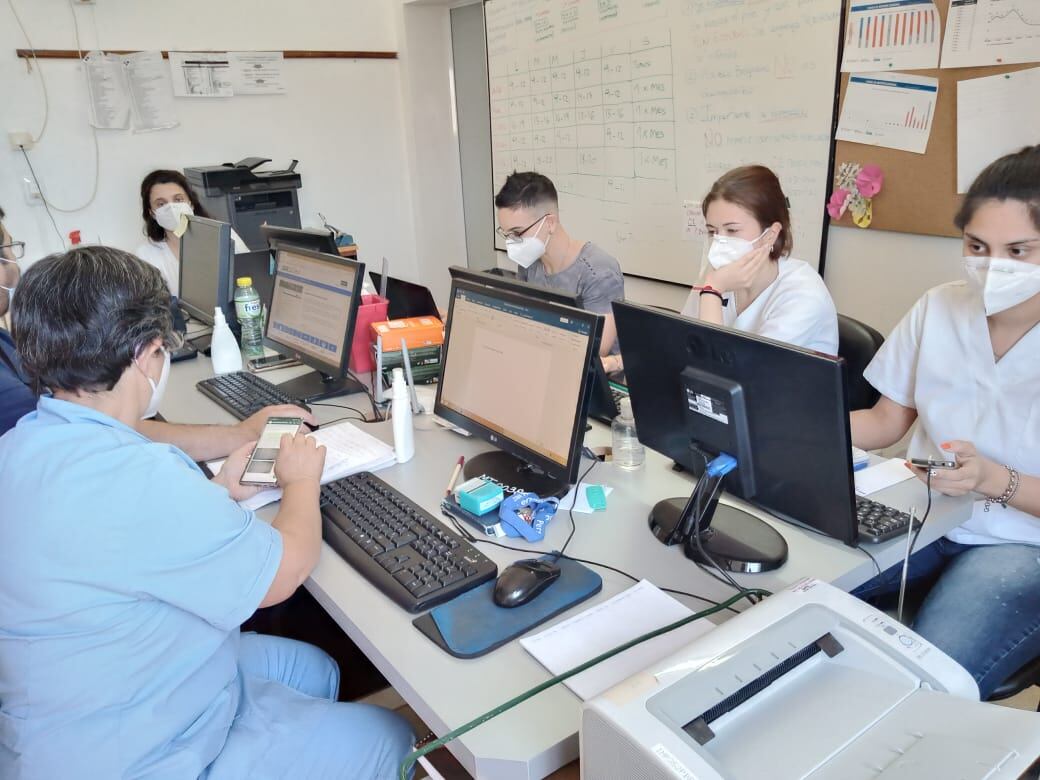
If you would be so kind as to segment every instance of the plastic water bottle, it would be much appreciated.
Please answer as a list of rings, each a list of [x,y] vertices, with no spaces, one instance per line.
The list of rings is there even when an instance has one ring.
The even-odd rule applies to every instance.
[[[262,305],[258,293],[252,285],[252,277],[239,277],[236,281],[236,288],[234,296],[234,302],[236,314],[241,330],[241,346],[248,357],[261,357],[264,353],[263,342],[263,318]]]
[[[242,370],[243,366],[242,355],[237,342],[224,316],[223,310],[219,307],[215,307],[213,331],[211,342],[211,356],[214,373],[219,374],[229,373]]]
[[[392,422],[394,438],[395,455],[398,463],[408,462],[414,455],[414,435],[410,394],[401,368],[394,368],[393,372],[392,391]]]
[[[620,402],[620,414],[612,421],[612,457],[613,463],[623,469],[634,470],[642,466],[645,460],[645,449],[638,439],[631,405],[631,398],[623,397]]]

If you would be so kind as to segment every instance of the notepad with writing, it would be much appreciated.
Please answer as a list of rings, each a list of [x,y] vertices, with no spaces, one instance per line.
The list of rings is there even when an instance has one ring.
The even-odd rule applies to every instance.
[[[520,640],[521,645],[537,660],[553,674],[560,674],[628,641],[691,615],[692,611],[645,579],[625,591],[537,634]],[[682,648],[711,629],[714,625],[706,619],[700,619],[631,648],[565,681],[565,685],[585,701],[593,698],[638,672]]]
[[[321,480],[323,484],[363,471],[376,471],[394,464],[396,460],[392,447],[348,422],[325,427],[307,435],[326,447],[326,458]],[[281,498],[281,488],[266,489],[239,504],[247,509],[255,510]],[[207,463],[213,474],[218,473],[223,464],[222,460]]]

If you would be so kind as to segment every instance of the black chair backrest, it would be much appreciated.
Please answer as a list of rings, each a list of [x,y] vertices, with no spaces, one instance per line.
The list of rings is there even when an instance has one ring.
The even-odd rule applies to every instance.
[[[839,342],[838,353],[847,363],[848,386],[850,410],[871,408],[877,401],[880,395],[863,377],[864,371],[884,341],[884,337],[875,329],[853,318],[839,314],[838,319]]]

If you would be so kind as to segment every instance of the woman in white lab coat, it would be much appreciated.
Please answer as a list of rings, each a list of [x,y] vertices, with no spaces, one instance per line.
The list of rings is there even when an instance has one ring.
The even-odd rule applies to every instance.
[[[765,166],[753,165],[732,169],[715,182],[702,204],[710,239],[702,281],[694,287],[682,311],[683,315],[726,326],[829,354],[836,354],[838,347],[837,313],[833,302],[820,274],[808,264],[790,256],[793,246],[788,204],[776,175]]]
[[[973,498],[971,516],[964,524],[912,556],[908,578],[919,583],[935,581],[917,615],[914,628],[968,669],[978,682],[983,699],[1014,672],[1040,653],[1040,461],[1040,178],[1040,145],[995,160],[973,183],[955,220],[963,232],[965,280],[930,289],[900,322],[864,374],[883,396],[872,409],[852,413],[853,444],[873,450],[895,444],[918,421],[908,456],[916,458],[955,456],[956,468],[912,469],[918,477],[943,494]],[[856,594],[868,599],[898,588],[901,564],[861,587]]]
[[[185,177],[179,171],[160,169],[151,172],[142,180],[141,188],[142,214],[147,241],[138,246],[135,252],[137,256],[161,271],[173,296],[179,295],[180,224],[182,215],[209,216]],[[236,232],[231,230],[236,253],[245,252],[249,249]]]

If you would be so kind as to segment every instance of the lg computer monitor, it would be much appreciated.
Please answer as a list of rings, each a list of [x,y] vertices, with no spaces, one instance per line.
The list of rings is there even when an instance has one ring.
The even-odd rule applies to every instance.
[[[358,383],[348,378],[349,360],[364,274],[364,264],[352,260],[304,249],[280,248],[275,252],[275,273],[270,305],[265,331],[264,345],[297,359],[315,371],[278,385],[288,396],[309,401],[363,390]]]
[[[465,462],[466,478],[482,476],[496,481],[506,487],[534,492],[541,496],[562,495],[578,476],[589,393],[589,362],[598,351],[603,319],[598,315],[505,290],[456,279],[453,283],[435,411],[441,418],[494,444],[499,450],[482,454]]]
[[[707,461],[724,451],[738,460],[737,469],[724,478],[723,489],[785,519],[794,520],[854,547],[858,534],[851,455],[851,436],[844,360],[743,332],[628,303],[614,303],[614,311],[638,435],[641,442],[701,477]],[[717,535],[726,533],[729,516],[746,515],[729,507],[712,521],[711,530]]]
[[[214,325],[214,307],[221,306],[228,321],[232,322],[234,318],[233,303],[233,244],[230,224],[215,220],[189,215],[187,228],[180,241],[179,280],[179,302],[189,315],[209,325]]]
[[[440,313],[432,294],[428,287],[391,277],[386,277],[386,297],[389,303],[387,316],[390,320],[414,317],[429,316],[440,318]],[[382,291],[383,275],[370,270],[369,275],[375,290]]]
[[[263,224],[260,228],[261,233],[271,250],[276,250],[282,246],[301,248],[333,255],[338,255],[338,249],[334,237],[328,230],[318,229],[295,228]]]

